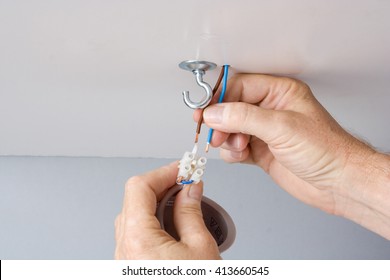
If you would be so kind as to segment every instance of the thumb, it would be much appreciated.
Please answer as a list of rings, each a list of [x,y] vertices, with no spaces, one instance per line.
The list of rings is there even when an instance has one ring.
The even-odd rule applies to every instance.
[[[176,197],[174,208],[174,216],[175,226],[181,242],[182,242],[191,247],[199,248],[202,244],[209,243],[211,239],[215,244],[215,242],[205,225],[201,209],[201,200],[203,193],[203,183],[201,182],[198,184],[188,185],[183,188]]]
[[[286,133],[286,129],[291,128],[293,124],[291,122],[294,120],[287,111],[280,111],[265,109],[258,106],[242,102],[232,102],[230,103],[215,104],[206,108],[203,114],[205,123],[210,127],[219,131],[230,133],[242,133],[250,135],[254,135],[266,142],[270,142],[275,136],[282,135],[279,133]]]

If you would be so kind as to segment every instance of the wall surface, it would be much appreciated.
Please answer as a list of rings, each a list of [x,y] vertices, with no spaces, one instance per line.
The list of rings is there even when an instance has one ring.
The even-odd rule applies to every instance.
[[[0,157],[0,259],[112,259],[114,250],[114,219],[121,209],[124,183],[128,177],[162,165],[171,161],[159,159],[97,158],[31,157]],[[222,255],[227,259],[390,259],[390,243],[382,238],[342,218],[331,216],[301,203],[282,191],[262,172],[254,167],[243,165],[231,165],[215,160],[209,160],[204,180],[206,195],[220,204],[230,213],[237,227],[237,239],[231,248]]]

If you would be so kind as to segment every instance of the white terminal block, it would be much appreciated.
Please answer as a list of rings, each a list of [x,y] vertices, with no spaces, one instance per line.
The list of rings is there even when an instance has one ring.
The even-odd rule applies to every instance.
[[[204,171],[203,170],[199,168],[200,169],[196,169],[192,174],[190,180],[192,180],[197,183],[200,181],[204,173]]]
[[[197,165],[200,167],[202,167],[206,165],[207,161],[208,160],[204,157],[200,157],[197,162]]]
[[[205,157],[199,157],[194,153],[189,152],[185,152],[181,160],[180,161],[178,168],[179,168],[177,179],[177,183],[179,184],[183,181],[193,181],[193,183],[199,183],[199,182],[202,178],[207,160]]]
[[[190,152],[185,152],[181,161],[187,163],[192,163],[192,162],[195,158],[195,154]]]
[[[191,172],[191,167],[190,163],[181,163],[179,166],[178,178],[179,177],[187,178],[189,173]]]

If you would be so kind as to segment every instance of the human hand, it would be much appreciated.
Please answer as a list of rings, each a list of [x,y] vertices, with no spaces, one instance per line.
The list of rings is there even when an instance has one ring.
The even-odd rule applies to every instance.
[[[174,206],[174,222],[181,241],[177,241],[166,232],[160,228],[160,224],[155,215],[157,201],[161,200],[167,190],[175,184],[177,173],[177,164],[179,163],[175,162],[171,164],[142,175],[130,178],[126,184],[125,193],[122,212],[118,216],[115,222],[116,242],[115,259],[220,259],[218,248],[215,241],[207,229],[202,218],[202,214],[200,206],[203,190],[202,182],[196,185],[188,185],[177,194]]]
[[[344,216],[388,238],[390,237],[390,228],[383,223],[390,225],[390,208],[386,200],[390,199],[389,185],[390,171],[389,157],[378,153],[368,146],[346,132],[317,101],[307,85],[294,79],[261,75],[242,74],[235,76],[229,80],[224,103],[212,105],[205,109],[203,116],[207,126],[215,129],[211,145],[215,147],[221,147],[221,156],[225,161],[255,164],[262,168],[283,188],[292,195],[308,204],[319,208],[327,212]],[[197,110],[194,115],[195,120],[199,119],[201,110]],[[385,188],[378,189],[379,184]],[[365,182],[370,182],[369,187]]]

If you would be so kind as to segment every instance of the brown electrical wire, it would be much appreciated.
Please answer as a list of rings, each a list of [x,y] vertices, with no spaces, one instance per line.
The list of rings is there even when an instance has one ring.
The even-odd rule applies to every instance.
[[[198,142],[199,135],[201,131],[201,127],[203,122],[203,112],[205,108],[204,108],[202,109],[201,110],[201,114],[199,120],[197,124],[195,140],[195,143],[199,143]],[[222,66],[220,74],[214,87],[212,93],[213,91],[213,96],[214,96],[218,89],[221,83],[224,73],[224,69]],[[207,109],[207,106],[206,107]]]

